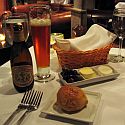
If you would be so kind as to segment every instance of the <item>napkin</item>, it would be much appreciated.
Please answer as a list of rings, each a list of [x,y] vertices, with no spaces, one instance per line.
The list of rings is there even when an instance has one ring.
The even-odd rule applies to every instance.
[[[78,37],[77,37],[73,39],[60,39],[56,38],[55,41],[56,39],[57,47],[58,45],[61,49],[68,50],[79,50],[84,51],[91,50],[103,47],[111,43],[115,40],[117,36],[103,27],[97,24],[93,24],[89,29],[85,35]]]
[[[125,8],[125,2],[118,2],[115,6],[115,8]]]

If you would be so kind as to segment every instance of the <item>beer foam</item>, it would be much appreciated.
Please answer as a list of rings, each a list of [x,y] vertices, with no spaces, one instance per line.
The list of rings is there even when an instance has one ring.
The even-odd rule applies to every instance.
[[[30,22],[32,26],[50,26],[51,24],[51,20],[49,19],[43,19],[33,18],[35,19],[31,19]]]

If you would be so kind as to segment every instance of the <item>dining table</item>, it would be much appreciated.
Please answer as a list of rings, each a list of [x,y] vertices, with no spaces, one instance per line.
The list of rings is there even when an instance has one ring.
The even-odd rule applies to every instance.
[[[84,87],[80,86],[83,90],[88,91],[99,93],[100,93],[101,97],[97,110],[96,114],[92,123],[83,122],[71,119],[67,119],[62,117],[57,117],[57,118],[53,116],[49,117],[48,118],[46,114],[42,114],[42,110],[49,102],[53,97],[56,98],[56,96],[55,96],[59,89],[62,85],[59,78],[58,74],[61,70],[61,66],[59,64],[57,55],[55,51],[51,47],[50,54],[50,62],[51,72],[55,74],[55,79],[51,81],[46,83],[34,82],[34,89],[40,90],[43,91],[43,96],[39,107],[37,110],[33,111],[27,115],[27,116],[23,121],[21,125],[86,125],[90,124],[95,125],[125,125],[125,62],[115,63],[109,62],[108,64],[112,66],[120,75],[116,78],[112,80],[104,81],[102,81],[96,84],[97,83]],[[24,93],[18,93],[15,89],[13,85],[11,71],[10,61],[8,61],[0,67],[0,125],[4,125],[3,124],[8,118],[16,109],[20,103]],[[37,69],[36,66],[34,51],[33,47],[32,45],[29,49],[32,57],[33,63],[34,74],[35,74]],[[17,125],[16,123],[20,117],[24,112],[25,111],[22,111],[16,115],[13,121],[12,125]],[[109,55],[113,54],[117,54],[118,50],[118,48],[111,48]],[[122,54],[125,58],[125,49],[122,49]]]

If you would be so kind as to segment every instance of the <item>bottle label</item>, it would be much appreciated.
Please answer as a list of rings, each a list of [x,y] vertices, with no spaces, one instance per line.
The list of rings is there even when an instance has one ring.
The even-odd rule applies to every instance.
[[[24,87],[28,86],[33,83],[33,70],[32,66],[28,65],[23,65],[21,66],[16,66],[12,67],[12,72],[13,82],[16,86],[20,87]]]

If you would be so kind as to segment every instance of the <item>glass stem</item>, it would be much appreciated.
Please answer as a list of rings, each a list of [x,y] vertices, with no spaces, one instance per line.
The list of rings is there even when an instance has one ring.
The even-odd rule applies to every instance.
[[[121,54],[123,41],[123,37],[121,36],[119,36],[119,47],[118,56],[121,57],[122,55]]]

